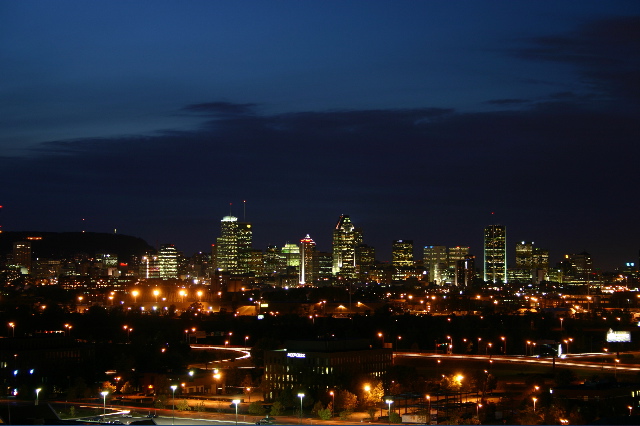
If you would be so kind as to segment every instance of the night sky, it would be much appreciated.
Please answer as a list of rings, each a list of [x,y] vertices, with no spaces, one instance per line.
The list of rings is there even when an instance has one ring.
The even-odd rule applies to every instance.
[[[309,232],[321,250],[330,251],[331,232],[340,214],[349,214],[356,226],[363,227],[365,242],[376,247],[379,260],[389,260],[393,239],[414,239],[417,255],[424,245],[468,246],[481,259],[483,227],[495,223],[506,224],[509,251],[522,239],[550,250],[552,264],[566,253],[591,252],[596,268],[611,269],[638,258],[640,190],[640,1],[160,1],[107,2],[65,1],[0,1],[0,223],[5,231],[74,231],[115,232],[142,237],[152,244],[173,243],[188,255],[207,249],[219,234],[219,220],[230,212],[242,219],[246,199],[246,220],[254,222],[254,247],[297,242]]]

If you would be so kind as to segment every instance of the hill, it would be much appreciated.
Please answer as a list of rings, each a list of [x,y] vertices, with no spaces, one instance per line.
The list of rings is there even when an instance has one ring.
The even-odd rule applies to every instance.
[[[20,232],[4,232],[0,234],[0,254],[12,253],[14,241],[31,241],[33,257],[58,259],[71,257],[77,254],[85,254],[93,257],[98,253],[106,253],[117,254],[119,259],[127,260],[133,256],[139,256],[154,248],[141,238],[118,234],[83,232],[65,232],[59,233],[53,232],[24,231]]]

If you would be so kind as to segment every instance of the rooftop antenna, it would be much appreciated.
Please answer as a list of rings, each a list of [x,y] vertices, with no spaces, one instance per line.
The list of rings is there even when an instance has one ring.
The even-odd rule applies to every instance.
[[[232,216],[232,203],[229,203],[229,216]]]
[[[243,221],[246,222],[246,200],[243,200]]]

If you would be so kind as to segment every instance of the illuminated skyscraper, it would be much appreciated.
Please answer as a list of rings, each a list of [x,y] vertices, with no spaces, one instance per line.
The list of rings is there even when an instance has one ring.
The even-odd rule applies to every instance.
[[[32,255],[31,242],[27,241],[21,241],[13,243],[13,263],[19,266],[24,269],[26,273],[30,273],[32,266]]]
[[[216,266],[218,270],[234,274],[238,272],[238,227],[237,218],[233,216],[224,216],[221,222],[221,236],[217,238],[216,249]]]
[[[507,279],[506,241],[506,227],[502,225],[490,225],[484,229],[484,282],[490,281],[494,283],[506,283]]]
[[[157,256],[158,260],[159,272],[160,278],[164,280],[169,279],[174,279],[178,278],[178,252],[173,244],[166,244],[161,247],[159,251]]]
[[[392,266],[394,267],[393,278],[395,280],[403,280],[409,277],[414,271],[415,273],[413,251],[413,240],[395,240],[392,244]]]
[[[216,268],[221,271],[225,271],[234,274],[244,274],[249,273],[252,256],[252,227],[251,223],[245,222],[238,222],[236,217],[232,216],[225,216],[221,222],[221,236],[217,238],[216,249]]]
[[[332,271],[334,275],[341,275],[348,278],[356,278],[356,247],[362,243],[362,232],[354,227],[348,215],[341,215],[333,232],[333,242],[332,246],[333,254],[333,264]]]
[[[446,246],[435,246],[431,245],[429,246],[425,246],[423,250],[423,265],[429,272],[429,282],[441,282],[446,271],[447,265],[447,251]]]
[[[317,278],[317,268],[316,247],[316,243],[310,237],[308,233],[300,242],[300,257],[299,280],[299,285],[312,284]]]
[[[249,273],[251,269],[252,253],[252,224],[247,222],[238,222],[237,225],[238,261],[238,273],[243,274]]]

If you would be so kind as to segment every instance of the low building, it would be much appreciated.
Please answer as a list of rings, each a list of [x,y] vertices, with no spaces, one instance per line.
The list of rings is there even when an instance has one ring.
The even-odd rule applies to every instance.
[[[359,377],[365,377],[382,380],[385,374],[391,366],[393,361],[392,350],[387,348],[373,348],[367,339],[355,339],[351,340],[335,340],[289,341],[285,342],[285,349],[274,350],[265,352],[264,389],[266,400],[272,400],[281,392],[287,389],[295,391],[306,389],[311,390],[323,390],[344,387],[351,379]]]

